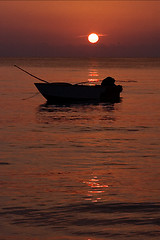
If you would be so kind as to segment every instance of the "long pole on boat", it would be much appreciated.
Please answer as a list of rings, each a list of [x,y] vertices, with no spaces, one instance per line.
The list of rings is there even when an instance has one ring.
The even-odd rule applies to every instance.
[[[75,85],[88,83],[90,81],[84,81],[86,82],[81,82],[75,83]]]
[[[35,75],[32,74],[28,72],[20,67],[16,65],[13,66],[16,67],[22,71],[35,78],[43,82],[48,83],[50,82],[47,82],[47,81],[35,76]]]

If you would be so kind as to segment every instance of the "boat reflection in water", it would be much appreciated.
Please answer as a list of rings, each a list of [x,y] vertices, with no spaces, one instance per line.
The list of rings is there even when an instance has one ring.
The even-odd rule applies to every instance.
[[[38,107],[36,117],[38,122],[50,124],[57,122],[58,123],[65,123],[69,124],[74,122],[74,124],[79,124],[81,125],[86,123],[88,127],[91,124],[101,124],[105,122],[111,123],[115,121],[116,120],[115,113],[115,104],[113,103],[92,103],[71,104],[67,104],[63,105],[61,104],[53,105],[46,103],[44,104],[43,104]],[[116,109],[118,109],[119,104],[116,104]]]

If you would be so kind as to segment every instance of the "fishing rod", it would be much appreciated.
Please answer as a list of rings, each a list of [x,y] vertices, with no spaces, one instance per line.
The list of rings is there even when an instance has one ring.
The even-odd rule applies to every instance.
[[[32,98],[38,95],[40,92],[38,92],[33,95],[26,98],[21,99],[23,100],[27,100]]]
[[[49,83],[49,82],[38,77],[37,77],[34,75],[28,72],[20,67],[16,65],[13,66],[15,67],[26,73],[31,76],[43,82],[48,83]]]
[[[90,81],[87,81],[83,82],[75,83],[74,85],[84,84],[89,82]]]

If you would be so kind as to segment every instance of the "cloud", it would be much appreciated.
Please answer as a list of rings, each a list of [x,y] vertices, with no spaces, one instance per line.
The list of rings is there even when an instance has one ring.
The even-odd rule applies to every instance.
[[[103,34],[95,32],[92,32],[95,33],[100,37],[110,36],[108,35],[110,34]],[[83,35],[80,35],[76,37],[78,38],[84,38],[89,36],[87,35],[91,34],[90,32],[89,34]]]
[[[111,45],[107,46],[99,43],[95,45],[91,44],[86,44],[72,45],[74,44],[53,45],[43,42],[35,44],[31,43],[12,43],[0,45],[0,57],[160,57],[160,44],[158,43],[153,45],[151,44],[126,45],[116,44],[118,45]]]

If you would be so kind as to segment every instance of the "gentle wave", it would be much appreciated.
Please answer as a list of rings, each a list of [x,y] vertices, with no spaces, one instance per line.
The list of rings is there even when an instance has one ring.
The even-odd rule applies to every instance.
[[[155,203],[143,202],[141,203],[103,203],[73,204],[58,206],[47,208],[47,206],[40,206],[40,208],[33,208],[17,206],[18,207],[3,207],[0,216],[1,217],[11,218],[8,220],[14,224],[21,224],[34,227],[41,227],[43,226],[55,229],[65,229],[66,232],[71,233],[75,235],[85,235],[110,236],[117,236],[117,237],[129,235],[136,236],[152,236],[156,237],[160,232],[156,226],[159,227],[160,225],[160,218],[157,214],[160,210],[160,202]],[[138,231],[132,233],[134,226],[141,227]],[[155,229],[151,231],[147,231],[149,227],[154,225]],[[115,226],[117,230],[111,231],[109,227],[112,227]],[[124,226],[124,232],[120,226]]]

